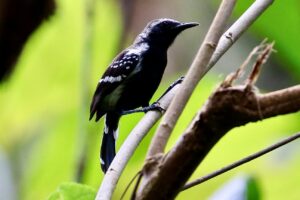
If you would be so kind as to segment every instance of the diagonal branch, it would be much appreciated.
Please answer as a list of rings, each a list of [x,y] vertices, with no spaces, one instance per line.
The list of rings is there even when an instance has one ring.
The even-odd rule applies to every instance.
[[[170,108],[166,113],[155,135],[149,148],[147,157],[150,158],[158,154],[163,153],[164,149],[172,131],[176,123],[188,100],[199,81],[207,66],[215,50],[217,45],[220,38],[223,33],[225,27],[235,5],[236,0],[223,0],[214,19],[198,52],[182,84],[181,88],[174,98],[171,103]]]
[[[143,189],[138,199],[150,199],[155,196],[158,199],[172,199],[178,194],[185,183],[211,149],[230,129],[243,125],[247,123],[261,120],[262,115],[264,119],[275,116],[300,111],[300,85],[289,88],[265,94],[256,94],[252,88],[242,86],[238,86],[225,88],[218,88],[198,114],[178,142],[162,160],[158,168],[155,168],[155,174]],[[258,110],[258,104],[261,106]]]
[[[205,74],[209,71],[220,58],[239,38],[253,23],[275,0],[256,0],[236,22],[223,34],[218,43],[218,45],[208,64],[205,69],[201,69],[199,73],[199,80],[203,78]],[[179,116],[183,109],[186,102],[179,103],[178,99],[175,99],[170,107],[169,111],[167,111],[166,115],[163,120],[154,137],[148,155],[153,157],[155,153],[162,153],[165,146],[167,142],[176,121],[178,120]],[[177,94],[178,98],[183,94]],[[180,91],[185,91],[185,86],[184,88]],[[199,58],[194,60],[200,60]],[[177,106],[177,109],[173,108]],[[195,57],[197,58],[199,54]],[[157,150],[157,146],[159,147]]]
[[[240,37],[256,20],[256,19],[260,17],[261,14],[265,12],[268,7],[275,1],[273,0],[257,0],[253,2],[253,3],[241,16],[222,36],[220,39],[219,43],[216,50],[211,59],[206,69],[205,73],[211,69],[214,65],[220,58]],[[202,77],[205,75],[203,73]]]
[[[266,154],[295,140],[299,138],[300,138],[300,132],[298,133],[297,133],[270,146],[266,148],[248,156],[242,159],[228,165],[224,167],[200,178],[192,181],[188,183],[181,189],[182,191],[190,188],[207,181],[213,178],[231,170],[244,164],[262,156]]]

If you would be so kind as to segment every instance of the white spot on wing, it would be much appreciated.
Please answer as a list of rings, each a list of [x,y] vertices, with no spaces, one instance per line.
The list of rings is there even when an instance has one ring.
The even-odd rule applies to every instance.
[[[120,82],[122,80],[122,76],[120,75],[115,77],[113,76],[107,76],[99,80],[101,81],[98,82],[102,83],[101,82],[107,83],[106,82],[112,83],[116,82]]]
[[[100,160],[101,165],[104,165],[105,163],[101,157]]]
[[[107,134],[108,134],[108,130],[109,131],[107,126],[105,125],[104,129],[104,133]]]
[[[132,56],[134,58],[136,58],[138,54],[139,55],[142,54],[140,53],[145,51],[148,50],[149,46],[147,43],[141,43],[140,45],[135,48],[131,48],[128,52],[129,57],[130,56],[132,55],[129,54],[135,54],[133,55]]]
[[[119,130],[118,129],[113,131],[113,135],[115,140],[118,138],[118,134]]]

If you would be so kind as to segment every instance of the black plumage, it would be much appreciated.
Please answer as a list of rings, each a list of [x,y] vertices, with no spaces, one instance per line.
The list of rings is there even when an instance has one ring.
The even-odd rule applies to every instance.
[[[118,123],[121,116],[124,111],[131,110],[140,107],[147,107],[152,96],[156,90],[160,82],[167,64],[167,51],[169,47],[173,42],[178,34],[185,29],[199,25],[196,23],[183,23],[170,19],[158,19],[150,22],[140,34],[138,35],[133,44],[122,52],[116,57],[103,75],[98,84],[90,108],[90,120],[96,113],[96,122],[104,115],[106,115],[105,126],[101,149],[101,166],[103,171],[106,172],[115,155],[115,141],[117,134]]]

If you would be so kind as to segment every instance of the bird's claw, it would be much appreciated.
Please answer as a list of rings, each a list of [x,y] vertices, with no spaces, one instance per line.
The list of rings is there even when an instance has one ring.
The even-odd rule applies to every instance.
[[[145,112],[151,111],[155,110],[160,112],[163,113],[167,110],[162,107],[161,106],[159,102],[155,102],[149,106],[144,108],[145,110]]]

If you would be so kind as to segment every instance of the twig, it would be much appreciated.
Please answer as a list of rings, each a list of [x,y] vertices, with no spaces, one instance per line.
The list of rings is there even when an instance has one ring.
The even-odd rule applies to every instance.
[[[141,176],[141,171],[139,171],[139,172],[134,175],[134,176],[130,181],[123,192],[120,198],[120,200],[123,200],[132,183],[133,183],[136,178],[138,178],[138,181],[136,182],[138,182]],[[135,188],[137,185],[136,183]]]
[[[228,30],[224,33],[220,39],[218,46],[209,63],[204,74],[201,76],[204,76],[214,65],[220,58],[240,37],[255,21],[274,1],[275,0],[256,0]]]
[[[246,59],[238,69],[234,72],[228,75],[225,79],[222,84],[223,87],[228,87],[232,86],[233,82],[239,78],[245,70],[246,66],[250,63],[251,59],[252,58],[256,55],[258,55],[260,51],[261,51],[266,48],[266,39],[264,39],[261,43],[261,44],[255,47],[250,53]]]
[[[274,44],[274,42],[270,43],[272,44],[267,44],[263,50],[261,51],[264,51],[260,54],[259,54],[258,58],[254,64],[253,67],[252,71],[250,75],[246,81],[246,85],[254,85],[257,80],[258,77],[260,73],[261,67],[267,60],[272,52]]]
[[[296,134],[295,134],[272,145],[262,150],[248,156],[242,159],[224,167],[211,173],[200,178],[190,182],[185,185],[181,190],[182,191],[183,191],[197,185],[207,181],[213,178],[226,172],[244,164],[262,156],[274,150],[291,142],[299,138],[300,136],[300,132]]]
[[[103,179],[100,187],[97,194],[96,200],[107,200],[112,198],[112,195],[118,181],[126,165],[143,138],[160,118],[162,113],[158,111],[150,111],[146,113],[146,114],[135,127],[128,136],[117,153]],[[162,96],[158,102],[162,108],[166,109],[176,93],[180,85],[176,85],[167,93]]]

